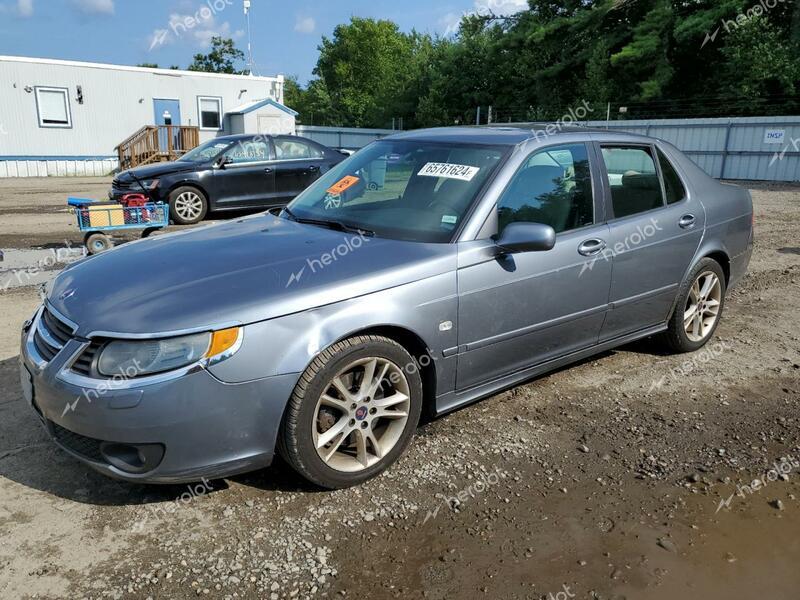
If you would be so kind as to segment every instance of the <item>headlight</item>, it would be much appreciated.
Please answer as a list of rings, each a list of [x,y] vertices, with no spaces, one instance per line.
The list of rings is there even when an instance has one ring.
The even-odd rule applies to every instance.
[[[155,179],[151,180],[141,180],[140,182],[143,187],[149,190],[152,190],[156,188],[159,184],[160,180],[158,179]]]
[[[101,374],[109,377],[120,376],[131,378],[176,370],[206,360],[213,362],[231,356],[238,348],[243,333],[240,327],[225,330],[157,340],[129,341],[114,341],[105,346],[98,360],[97,368]]]

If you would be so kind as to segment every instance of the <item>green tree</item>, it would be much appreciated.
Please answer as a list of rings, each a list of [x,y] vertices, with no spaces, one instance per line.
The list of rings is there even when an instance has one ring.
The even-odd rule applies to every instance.
[[[384,126],[401,111],[407,88],[414,80],[413,65],[416,34],[407,35],[401,32],[396,24],[389,21],[353,17],[350,23],[336,27],[332,39],[323,37],[320,47],[320,55],[314,74],[320,78],[331,101],[332,119],[360,127]]]
[[[199,53],[194,55],[193,62],[189,65],[188,70],[193,71],[220,73],[242,73],[242,69],[237,69],[236,63],[244,60],[245,56],[243,52],[236,47],[233,40],[229,38],[223,38],[219,36],[214,36],[211,41],[211,51],[207,54],[203,54]]]

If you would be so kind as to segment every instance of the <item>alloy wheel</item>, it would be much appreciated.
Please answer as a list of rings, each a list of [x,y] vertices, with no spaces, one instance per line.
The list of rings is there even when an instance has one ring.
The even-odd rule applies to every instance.
[[[313,442],[319,456],[327,466],[338,471],[353,473],[369,468],[378,462],[392,450],[401,438],[409,417],[410,405],[410,388],[405,372],[393,362],[384,358],[370,357],[354,361],[339,371],[329,382],[317,402],[313,424]]]
[[[184,191],[176,198],[174,208],[177,215],[182,219],[186,221],[193,221],[199,218],[203,210],[203,200],[197,193],[190,191]]]
[[[722,298],[721,283],[717,275],[711,271],[704,271],[696,279],[690,289],[684,313],[684,327],[687,337],[693,342],[699,342],[705,340],[713,330],[718,319]]]

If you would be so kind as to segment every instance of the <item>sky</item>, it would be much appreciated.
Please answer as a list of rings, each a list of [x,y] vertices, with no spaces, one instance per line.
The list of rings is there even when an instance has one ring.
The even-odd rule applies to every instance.
[[[216,35],[233,38],[242,50],[247,46],[246,24],[242,0],[0,0],[0,55],[24,56],[132,65],[154,62],[165,68],[175,64],[185,69],[195,53],[207,51],[212,37]],[[336,25],[349,21],[351,16],[390,19],[406,31],[415,30],[451,36],[463,14],[490,10],[496,14],[510,14],[527,7],[527,0],[445,0],[439,3],[428,0],[294,0],[290,2],[278,2],[274,0],[252,0],[251,15],[252,44],[256,75],[295,75],[303,84],[310,79],[318,56],[317,48],[323,35],[330,38]]]

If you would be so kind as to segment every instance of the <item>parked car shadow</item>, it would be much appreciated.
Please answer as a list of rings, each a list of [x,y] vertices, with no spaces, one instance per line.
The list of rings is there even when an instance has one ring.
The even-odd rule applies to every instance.
[[[18,357],[0,361],[0,476],[21,485],[76,502],[104,506],[129,506],[171,501],[187,491],[187,485],[146,485],[117,481],[96,472],[64,452],[51,441],[34,413],[24,400],[19,383]],[[268,469],[232,478],[231,481],[263,490],[298,491],[311,492],[320,491],[305,483],[280,461],[276,459],[276,464]],[[212,494],[230,488],[226,480],[211,481]]]

